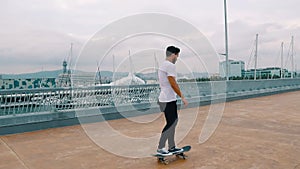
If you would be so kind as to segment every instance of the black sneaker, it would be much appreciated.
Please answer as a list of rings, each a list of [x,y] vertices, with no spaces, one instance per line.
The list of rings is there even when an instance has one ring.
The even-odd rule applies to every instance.
[[[181,148],[174,147],[171,149],[169,149],[169,152],[172,153],[178,153],[183,152],[183,149]]]
[[[161,148],[163,149],[157,149],[157,154],[164,156],[168,156],[173,154],[172,153],[167,151],[165,148]]]

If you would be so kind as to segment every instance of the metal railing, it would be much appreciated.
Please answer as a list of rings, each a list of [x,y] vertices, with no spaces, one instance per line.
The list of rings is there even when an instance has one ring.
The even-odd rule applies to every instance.
[[[156,102],[158,96],[159,90],[159,85],[136,85],[134,86],[101,86],[82,88],[67,88],[45,89],[16,90],[4,90],[0,91],[0,116],[11,115],[15,115],[27,113],[58,111],[73,109],[77,109],[91,107],[99,107],[131,104],[138,103],[143,103]]]
[[[0,116],[15,115],[30,113],[51,112],[61,112],[71,110],[91,108],[114,107],[139,104],[144,103],[156,103],[160,89],[157,84],[148,84],[144,85],[120,86],[101,86],[89,87],[67,88],[39,89],[0,90]],[[226,81],[214,82],[183,83],[179,84],[185,96],[185,97],[195,102],[199,102],[201,97],[203,102],[208,99],[213,99],[213,96],[220,94],[225,94],[225,97],[248,95],[267,92],[282,91],[293,89],[300,89],[300,79],[294,79],[292,80],[285,79],[281,80],[249,81],[234,81],[224,82]]]

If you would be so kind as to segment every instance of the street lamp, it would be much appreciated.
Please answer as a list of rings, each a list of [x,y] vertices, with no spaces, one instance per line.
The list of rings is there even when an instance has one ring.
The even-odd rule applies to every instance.
[[[226,78],[227,82],[229,79],[229,70],[228,55],[228,36],[227,21],[227,9],[226,0],[224,0],[224,8],[225,24],[225,48],[226,64],[226,71],[225,69]]]

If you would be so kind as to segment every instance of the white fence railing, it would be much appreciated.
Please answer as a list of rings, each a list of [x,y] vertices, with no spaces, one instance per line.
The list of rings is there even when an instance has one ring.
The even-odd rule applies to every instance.
[[[115,86],[102,86],[79,88],[65,88],[43,89],[0,90],[0,116],[24,114],[28,113],[49,112],[58,112],[68,110],[83,109],[88,108],[124,106],[132,104],[147,103],[152,103],[157,102],[158,95],[160,90],[158,85],[152,84],[150,85]],[[231,81],[222,81],[190,83],[181,83],[180,86],[185,96],[190,100],[199,101],[199,98],[209,97],[220,94],[224,94],[228,97],[254,93],[260,93],[272,91],[279,91],[293,89],[300,89],[300,79],[280,79],[276,80],[259,80],[255,81],[251,80]]]

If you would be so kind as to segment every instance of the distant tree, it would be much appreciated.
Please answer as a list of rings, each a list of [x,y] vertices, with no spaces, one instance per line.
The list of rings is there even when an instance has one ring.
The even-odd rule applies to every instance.
[[[197,77],[196,82],[209,81],[210,81],[210,78],[198,78]]]
[[[213,76],[209,79],[212,81],[221,81],[226,80],[226,78],[218,76]]]
[[[237,76],[233,76],[235,77],[230,77],[229,80],[243,80],[243,77]]]

